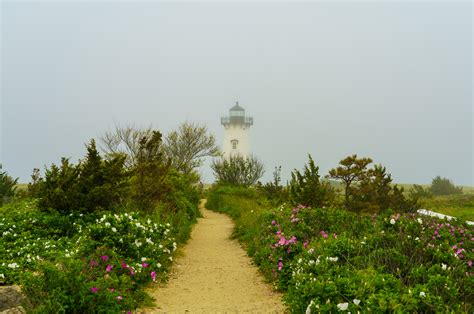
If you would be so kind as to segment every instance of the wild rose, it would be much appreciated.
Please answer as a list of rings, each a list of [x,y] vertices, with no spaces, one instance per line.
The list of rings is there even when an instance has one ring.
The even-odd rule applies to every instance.
[[[279,241],[278,244],[281,245],[286,245],[287,241],[284,236],[282,236]]]
[[[279,261],[278,264],[278,270],[281,271],[283,267],[283,265],[282,261]]]

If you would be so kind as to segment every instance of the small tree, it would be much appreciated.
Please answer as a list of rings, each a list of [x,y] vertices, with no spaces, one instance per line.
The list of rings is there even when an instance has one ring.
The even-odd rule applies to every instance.
[[[270,201],[275,204],[279,204],[283,202],[288,198],[287,191],[284,186],[281,185],[281,166],[279,166],[274,168],[272,181],[269,182],[259,187]]]
[[[319,169],[315,164],[310,154],[308,164],[305,165],[302,173],[295,169],[290,176],[292,176],[289,187],[289,193],[290,201],[294,204],[300,204],[314,208],[318,208],[330,205],[334,198],[334,191],[328,182],[322,181],[320,180]]]
[[[140,140],[143,138],[152,136],[153,130],[151,127],[143,128],[131,125],[116,125],[114,130],[105,132],[100,138],[102,143],[101,148],[108,158],[113,158],[118,155],[122,155],[125,156],[125,164],[127,168],[131,168],[136,165],[140,147]]]
[[[165,151],[175,169],[187,174],[199,167],[202,166],[205,157],[216,157],[220,155],[215,138],[212,134],[209,134],[207,129],[205,126],[190,122],[186,122],[181,124],[178,130],[170,132],[165,139]]]
[[[456,187],[450,180],[446,178],[441,178],[439,175],[432,180],[431,189],[431,193],[434,195],[445,195],[458,194],[463,194],[462,187]]]
[[[357,154],[353,154],[340,161],[340,165],[336,168],[329,171],[329,176],[330,178],[342,181],[344,186],[345,204],[347,208],[351,207],[350,203],[354,193],[352,188],[354,183],[359,183],[366,177],[367,173],[367,166],[372,163],[372,159],[368,158],[357,158]]]
[[[134,175],[133,179],[135,192],[134,197],[139,207],[143,210],[152,210],[154,206],[158,201],[162,200],[170,188],[167,182],[167,176],[171,166],[171,162],[165,155],[162,145],[162,134],[158,131],[153,131],[150,135],[142,137],[139,142],[139,147],[136,158],[136,164],[133,170]]]
[[[213,161],[211,167],[218,182],[224,184],[246,186],[254,185],[264,174],[264,166],[255,156],[245,157],[238,155],[227,158],[223,158]]]
[[[1,171],[2,167],[1,163],[0,166],[0,207],[12,197],[15,195],[16,187],[18,180],[18,178],[14,179],[10,176],[6,173],[8,172]]]

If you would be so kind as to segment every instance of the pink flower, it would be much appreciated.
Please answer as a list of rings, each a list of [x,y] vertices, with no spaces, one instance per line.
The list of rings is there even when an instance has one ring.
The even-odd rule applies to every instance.
[[[121,264],[122,268],[124,269],[128,268],[127,264],[126,263],[122,261]]]
[[[321,233],[324,238],[328,238],[328,234],[326,233],[324,232],[326,231],[321,231]]]
[[[93,293],[97,293],[98,292],[98,288],[97,287],[93,287],[89,290]]]
[[[95,267],[98,266],[98,262],[94,260],[91,260],[89,264],[91,267]]]
[[[145,268],[146,268],[150,265],[147,263],[142,263],[142,267]]]
[[[337,234],[335,233],[333,233],[333,237],[336,238],[337,238]]]
[[[278,244],[281,245],[286,245],[287,241],[284,236],[282,236],[279,241]]]
[[[157,281],[156,280],[156,273],[154,270],[152,273],[151,271],[151,275],[150,273],[153,282]]]
[[[112,270],[113,266],[114,265],[107,265],[106,270],[106,272],[110,272]]]
[[[283,267],[283,265],[282,261],[279,261],[278,264],[278,269],[280,272]]]
[[[120,302],[123,298],[120,294],[118,297],[117,295],[117,300]]]
[[[277,225],[276,221],[274,220],[272,220],[271,224],[275,226]]]
[[[108,260],[108,256],[106,255],[102,255],[104,256],[101,256],[102,261],[106,262]]]
[[[304,248],[307,248],[308,244],[308,243],[306,240],[303,244]]]
[[[113,293],[114,291],[115,293],[115,289],[114,288],[110,288],[109,291]]]
[[[473,262],[471,261],[473,260],[469,260],[467,263],[469,267],[472,267]]]
[[[293,244],[297,242],[297,238],[294,236],[292,236],[288,242],[288,243]]]

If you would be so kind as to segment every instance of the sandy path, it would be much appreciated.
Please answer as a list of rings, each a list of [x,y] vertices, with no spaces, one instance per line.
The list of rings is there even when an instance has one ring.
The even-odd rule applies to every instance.
[[[281,301],[281,295],[273,292],[258,273],[256,268],[237,241],[229,240],[234,224],[228,216],[201,208],[203,216],[193,230],[191,238],[184,248],[184,254],[176,260],[176,264],[170,276],[169,284],[158,288],[151,293],[156,300],[157,308],[148,309],[145,313],[267,313],[284,313],[284,308]]]

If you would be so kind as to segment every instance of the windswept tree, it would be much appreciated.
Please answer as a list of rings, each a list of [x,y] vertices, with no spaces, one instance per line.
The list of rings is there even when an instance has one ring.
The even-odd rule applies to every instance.
[[[384,211],[388,209],[399,211],[412,211],[417,208],[417,204],[416,200],[409,199],[404,196],[404,190],[393,184],[391,176],[383,165],[375,165],[372,169],[367,166],[373,162],[370,158],[357,158],[357,155],[353,155],[341,160],[340,166],[329,171],[330,178],[342,181],[345,189],[345,207],[349,210],[355,211],[378,212]]]
[[[10,176],[6,172],[2,171],[2,166],[0,163],[0,206],[10,198],[14,196],[16,190],[16,186],[18,181],[18,178],[14,179]]]
[[[351,189],[354,185],[354,183],[359,183],[363,180],[367,173],[366,172],[367,166],[372,163],[372,159],[368,158],[357,158],[357,154],[353,154],[340,161],[340,166],[329,171],[329,177],[336,180],[339,180],[343,183],[344,187],[345,203],[346,207],[350,207],[350,200],[354,193],[355,192]]]
[[[186,174],[188,174],[203,164],[205,157],[218,157],[220,154],[214,135],[210,134],[206,126],[201,125],[191,122],[185,122],[180,125],[178,129],[171,132],[166,136],[164,143],[165,152],[172,162],[174,168]]]
[[[265,171],[264,166],[255,156],[245,157],[238,155],[227,158],[223,158],[213,161],[211,167],[218,182],[224,184],[243,186],[250,186],[255,184],[263,175]]]

